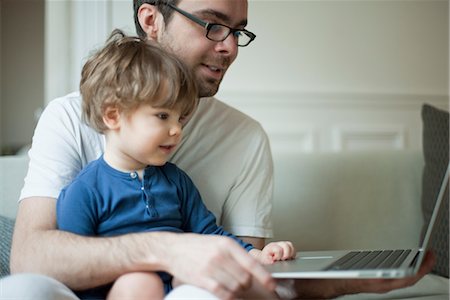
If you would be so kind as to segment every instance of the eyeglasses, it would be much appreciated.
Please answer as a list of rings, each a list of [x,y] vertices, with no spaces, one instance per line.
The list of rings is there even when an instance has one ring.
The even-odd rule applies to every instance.
[[[212,23],[206,22],[191,14],[179,8],[172,4],[167,4],[168,6],[192,21],[200,25],[206,29],[206,37],[210,40],[218,42],[224,41],[231,33],[236,38],[237,46],[244,47],[250,44],[257,36],[253,33],[244,29],[234,29],[222,24]]]

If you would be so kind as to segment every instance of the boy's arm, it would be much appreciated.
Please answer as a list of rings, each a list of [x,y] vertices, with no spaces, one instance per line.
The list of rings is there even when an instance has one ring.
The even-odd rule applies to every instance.
[[[283,241],[279,242],[272,242],[266,245],[262,250],[254,249],[250,250],[250,254],[257,259],[260,263],[265,264],[270,264],[276,261],[292,259],[295,258],[296,252],[294,247],[292,243],[288,241]]]
[[[263,238],[252,237],[246,236],[238,236],[239,240],[240,239],[246,243],[252,244],[256,249],[263,249],[265,245],[265,239]]]
[[[99,199],[89,186],[83,183],[87,180],[96,180],[86,177],[86,173],[82,174],[83,179],[79,178],[73,181],[70,185],[63,189],[58,198],[56,204],[56,213],[57,229],[85,236],[97,236],[98,229],[100,216]]]

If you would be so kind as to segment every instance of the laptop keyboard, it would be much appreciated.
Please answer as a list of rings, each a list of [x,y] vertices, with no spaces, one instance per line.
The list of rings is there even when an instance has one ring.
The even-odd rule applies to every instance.
[[[406,250],[388,250],[366,251],[352,251],[347,254],[327,267],[326,270],[336,270],[334,271],[343,270],[370,269],[379,269],[396,268],[400,266],[406,258],[411,251],[410,249]]]

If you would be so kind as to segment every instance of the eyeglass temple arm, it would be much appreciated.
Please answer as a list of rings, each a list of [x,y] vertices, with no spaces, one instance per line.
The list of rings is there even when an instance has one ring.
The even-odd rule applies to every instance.
[[[210,23],[204,21],[180,9],[174,5],[169,3],[168,6],[181,14],[191,20],[200,25],[206,29],[207,29]]]

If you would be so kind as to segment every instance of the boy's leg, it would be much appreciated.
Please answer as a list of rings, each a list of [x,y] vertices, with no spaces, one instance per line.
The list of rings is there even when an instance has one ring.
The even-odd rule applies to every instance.
[[[0,299],[42,300],[79,300],[79,298],[67,287],[53,278],[38,274],[18,274],[5,277],[0,279]]]
[[[176,287],[166,296],[165,300],[190,300],[194,299],[203,300],[218,300],[218,297],[217,297],[206,290],[192,285],[185,284]],[[238,298],[241,299],[268,299],[272,300],[276,299],[280,299],[278,295],[264,290],[260,284],[256,282],[253,282],[252,287],[244,292],[239,293]],[[280,287],[277,288],[277,292],[280,292]],[[294,299],[289,296],[285,299]],[[290,287],[286,287],[287,288],[290,289]],[[285,287],[281,287],[284,289]]]
[[[176,287],[163,299],[168,300],[175,300],[190,299],[207,300],[218,300],[218,298],[209,292],[201,288],[191,285],[184,284]]]
[[[114,283],[111,289],[108,294],[107,300],[139,299],[164,299],[164,287],[163,283],[161,279],[156,273],[146,272],[134,272],[120,276]]]

